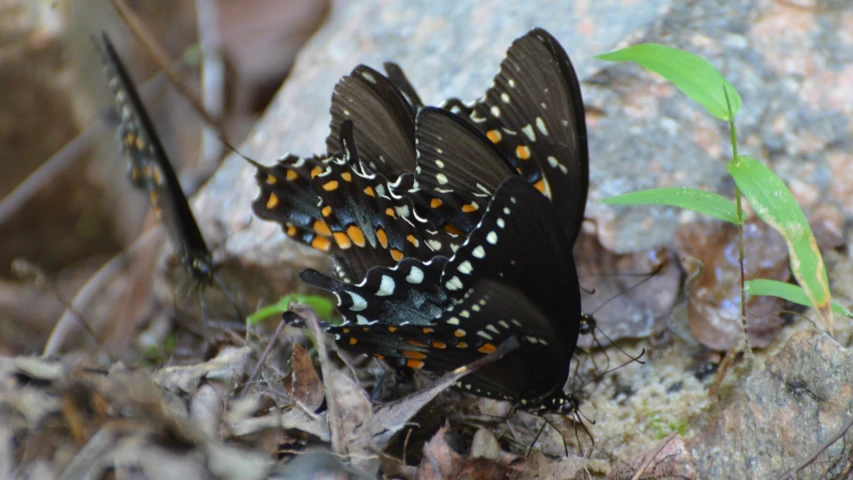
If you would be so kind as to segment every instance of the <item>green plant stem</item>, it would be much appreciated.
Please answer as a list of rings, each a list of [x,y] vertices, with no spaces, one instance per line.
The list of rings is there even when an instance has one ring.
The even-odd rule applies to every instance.
[[[744,215],[742,207],[742,196],[740,188],[735,185],[736,207],[739,220],[737,226],[738,232],[740,279],[741,311],[741,320],[746,354],[751,357],[751,350],[748,338],[748,328],[746,314],[745,272],[745,268],[744,264],[745,260],[744,237],[743,229],[744,219]],[[729,115],[729,120],[730,132],[733,155],[732,161],[737,161],[738,155],[736,132],[733,115]]]

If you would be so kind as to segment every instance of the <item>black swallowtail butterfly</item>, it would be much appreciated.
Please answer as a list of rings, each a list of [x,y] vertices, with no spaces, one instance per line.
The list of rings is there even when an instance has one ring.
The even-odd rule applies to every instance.
[[[104,65],[104,70],[114,97],[115,106],[120,117],[120,125],[118,129],[119,140],[123,150],[129,158],[128,173],[132,184],[147,193],[149,202],[163,222],[185,270],[199,286],[204,344],[207,345],[207,323],[204,319],[204,288],[216,282],[230,302],[239,318],[243,316],[233,297],[216,275],[216,266],[167,155],[130,76],[106,34],[102,34],[101,40],[94,42]]]
[[[193,278],[205,284],[210,284],[215,276],[213,259],[191,210],[172,166],[130,76],[106,34],[102,34],[101,41],[94,41],[99,52],[120,119],[118,133],[123,152],[129,157],[128,172],[132,184],[147,193],[151,205],[164,223],[183,265]]]
[[[353,285],[308,269],[301,275],[304,282],[334,292],[346,324],[328,329],[342,349],[379,356],[392,365],[439,373],[454,369],[493,351],[505,339],[515,335],[523,347],[500,360],[469,375],[459,387],[477,395],[514,401],[529,409],[567,410],[575,408],[574,401],[562,394],[580,329],[580,291],[572,254],[572,246],[549,201],[521,178],[513,176],[500,185],[478,224],[451,258],[438,256],[426,261],[407,257],[393,267],[370,268],[363,282]]]

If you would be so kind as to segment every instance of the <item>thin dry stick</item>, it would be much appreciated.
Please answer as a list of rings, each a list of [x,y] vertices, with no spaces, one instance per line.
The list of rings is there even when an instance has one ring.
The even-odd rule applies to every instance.
[[[266,359],[275,344],[279,338],[282,331],[285,326],[284,320],[282,319],[277,327],[277,328],[267,344],[254,369],[248,380],[244,384],[240,394],[245,394],[249,387],[255,380],[259,374]]]
[[[814,453],[806,460],[796,467],[793,468],[784,473],[779,479],[780,480],[794,479],[796,473],[802,470],[807,466],[813,463],[817,458],[817,457],[829,448],[833,444],[843,437],[853,426],[853,416],[851,416],[841,429],[826,442]]]
[[[156,39],[138,18],[125,4],[123,0],[110,0],[116,10],[133,34],[149,52],[157,65],[165,74],[169,80],[191,104],[194,109],[203,117],[204,121],[215,128],[219,132],[223,132],[220,120],[210,116],[196,95],[186,86],[172,67],[168,54],[162,49]]]
[[[79,290],[71,302],[70,308],[65,311],[52,330],[41,356],[46,357],[58,353],[64,342],[72,332],[73,328],[76,324],[76,316],[72,311],[81,311],[86,308],[94,297],[102,292],[108,281],[112,279],[115,274],[125,267],[129,257],[137,254],[144,249],[149,247],[155,241],[164,239],[163,230],[157,226],[149,229],[139,236],[131,245],[111,259],[94,274],[87,281]]]
[[[67,143],[22,182],[16,188],[0,201],[0,225],[16,212],[37,192],[61,172],[84,152],[90,143],[101,130],[101,123],[94,123]]]
[[[635,473],[630,480],[639,480],[651,464],[655,458],[675,437],[678,432],[673,432],[668,435],[657,449],[649,455],[640,467]]]
[[[404,465],[406,464],[407,450],[410,437],[413,431],[413,428],[408,428],[406,436],[404,442],[402,456],[402,462]]]

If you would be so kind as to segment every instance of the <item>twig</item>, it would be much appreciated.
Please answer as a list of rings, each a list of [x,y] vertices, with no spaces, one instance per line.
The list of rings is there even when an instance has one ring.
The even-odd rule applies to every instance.
[[[674,439],[677,434],[678,433],[674,431],[668,435],[657,449],[649,455],[640,467],[635,473],[630,480],[639,480],[651,464],[657,455]]]
[[[162,49],[156,39],[138,18],[125,4],[123,0],[109,0],[132,33],[149,52],[157,65],[165,74],[169,80],[191,104],[198,114],[203,117],[204,121],[221,132],[223,131],[220,120],[210,116],[199,99],[184,83],[171,65],[171,61],[168,54]]]
[[[259,374],[266,359],[278,339],[286,324],[282,319],[274,333],[267,344],[254,369],[248,380],[244,384],[240,394],[245,394],[249,387],[254,381]]]
[[[802,470],[807,466],[815,461],[819,455],[825,451],[834,443],[843,437],[853,426],[853,416],[851,416],[838,432],[837,432],[814,453],[807,459],[799,465],[785,472],[779,479],[780,480],[795,479],[794,474]]]

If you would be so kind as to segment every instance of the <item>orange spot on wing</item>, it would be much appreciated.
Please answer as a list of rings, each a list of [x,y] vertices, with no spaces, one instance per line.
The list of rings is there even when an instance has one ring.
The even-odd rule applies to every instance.
[[[437,341],[431,343],[433,348],[441,349],[445,349],[447,346],[445,343]]]
[[[290,237],[295,237],[298,231],[296,227],[293,225],[289,223],[285,224],[286,229],[285,230],[287,235]]]
[[[487,354],[494,352],[496,350],[496,346],[490,343],[486,343],[481,346],[477,349],[477,351],[482,353]]]
[[[426,327],[422,329],[423,333],[428,334],[434,332],[434,329],[427,327]]]
[[[546,190],[544,180],[545,179],[541,179],[532,185],[540,192],[540,193],[545,194]]]
[[[404,255],[403,254],[400,250],[392,249],[390,251],[393,260],[398,261],[402,259]]]
[[[521,145],[520,145],[516,147],[516,152],[515,152],[517,157],[522,160],[527,160],[530,158],[531,154],[530,150],[527,146]]]
[[[443,201],[437,198],[433,198],[430,203],[431,208],[438,208],[443,205]]]
[[[286,172],[286,179],[290,181],[294,181],[298,178],[298,174],[294,171],[289,169]]]
[[[394,218],[396,218],[396,214],[393,208],[389,207],[388,207],[385,212],[387,216]]]
[[[470,203],[472,204],[467,204],[462,206],[462,211],[465,213],[470,213],[478,210],[479,206],[475,203]]]
[[[349,238],[345,233],[341,232],[334,232],[333,237],[338,245],[342,249],[346,249],[351,248],[352,244],[351,240]]]
[[[388,326],[388,331],[392,333],[396,332],[398,329],[398,327],[390,326]]]
[[[351,173],[347,172],[343,172],[341,175],[341,176],[346,182],[350,182],[352,181],[352,177]]]
[[[428,348],[428,345],[424,344],[425,343],[418,342],[414,340],[407,340],[407,343],[417,347]]]
[[[448,233],[455,235],[459,235],[462,233],[461,232],[456,226],[451,224],[447,224],[446,226],[445,224],[444,230]]]
[[[401,353],[403,357],[413,359],[422,360],[427,358],[427,355],[423,353],[419,352],[411,351],[402,351]]]
[[[379,228],[376,231],[376,235],[379,242],[382,247],[383,248],[387,248],[388,244],[388,241],[387,236],[383,229]]]
[[[358,341],[356,338],[352,337],[349,340],[349,344],[351,345],[355,345],[359,342]]]
[[[266,207],[268,210],[272,210],[278,206],[280,202],[278,197],[275,193],[270,193],[270,195],[266,203]]]
[[[327,191],[332,191],[336,190],[339,186],[339,182],[336,180],[332,180],[322,185],[322,188]]]
[[[271,174],[268,173],[266,178],[265,183],[269,185],[274,185],[278,182],[277,181],[276,177]]]
[[[321,209],[321,213],[323,217],[327,217],[331,215],[332,214],[332,210],[330,206],[326,205]]]
[[[465,342],[459,342],[455,345],[457,349],[458,348],[467,348],[468,346],[469,345]]]
[[[364,247],[366,243],[365,237],[363,232],[358,226],[352,225],[346,230],[349,237],[355,245],[360,247]]]
[[[495,130],[491,130],[486,133],[486,135],[492,143],[497,144],[501,141],[502,137],[501,133],[499,131]]]
[[[321,174],[323,170],[322,167],[318,166],[316,166],[310,171],[310,175],[312,179]]]
[[[364,189],[364,193],[369,196],[375,198],[375,193],[374,189],[370,186],[369,185]]]
[[[461,329],[458,329],[454,331],[454,336],[455,336],[459,338],[466,336],[466,332],[465,331]]]
[[[414,235],[410,234],[405,238],[414,246],[417,247],[419,246],[419,242],[417,238]]]
[[[324,221],[320,220],[316,220],[313,225],[314,231],[320,235],[329,236],[332,234],[328,226]]]
[[[311,242],[311,246],[314,248],[324,252],[329,252],[331,248],[331,241],[326,237],[316,236]]]
[[[424,364],[424,362],[423,361],[410,359],[406,361],[406,366],[413,369],[419,369],[423,368]]]

